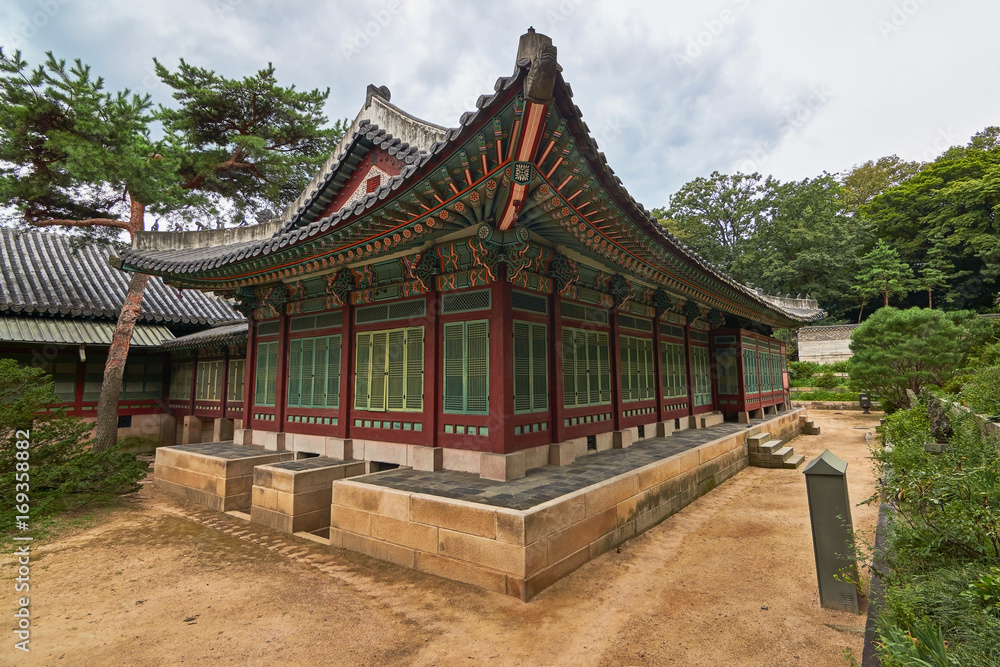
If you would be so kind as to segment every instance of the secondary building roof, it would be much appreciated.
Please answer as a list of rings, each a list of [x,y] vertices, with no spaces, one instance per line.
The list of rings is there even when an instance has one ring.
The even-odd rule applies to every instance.
[[[0,228],[0,313],[6,314],[55,316],[117,320],[128,286],[129,275],[108,265],[108,249],[91,245],[75,248],[67,236],[49,232]],[[142,301],[140,322],[171,324],[196,324],[203,325],[243,319],[242,315],[234,310],[225,299],[195,290],[182,292],[164,284],[160,278],[154,277],[149,281]]]
[[[0,316],[0,342],[26,342],[62,345],[110,345],[116,326],[116,322],[62,318],[21,317]],[[157,347],[174,339],[174,335],[166,325],[136,323],[130,343],[131,347]]]

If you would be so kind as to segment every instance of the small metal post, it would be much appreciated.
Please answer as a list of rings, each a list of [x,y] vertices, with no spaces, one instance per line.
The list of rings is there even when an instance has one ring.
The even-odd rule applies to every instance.
[[[842,571],[856,582],[858,578],[856,559],[850,553],[850,544],[853,528],[846,476],[847,462],[827,450],[803,469],[805,473],[821,607],[859,613],[858,590],[855,584],[843,580]]]

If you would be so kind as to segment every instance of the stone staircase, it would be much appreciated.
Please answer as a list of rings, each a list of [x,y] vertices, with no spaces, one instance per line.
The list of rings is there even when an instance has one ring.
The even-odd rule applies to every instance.
[[[801,428],[801,434],[806,435],[820,435],[821,431],[821,427],[815,425],[813,421],[805,418],[801,418],[800,426]]]
[[[797,469],[804,461],[804,456],[800,454],[795,454],[793,448],[789,446],[784,446],[780,440],[772,440],[769,433],[763,432],[749,436],[748,440],[749,456],[749,462],[751,466],[759,467]]]

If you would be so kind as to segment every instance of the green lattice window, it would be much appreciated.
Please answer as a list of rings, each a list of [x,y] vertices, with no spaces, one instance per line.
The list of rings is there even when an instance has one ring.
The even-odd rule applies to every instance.
[[[729,396],[738,394],[739,387],[738,376],[738,353],[736,348],[730,347],[726,348],[717,348],[715,353],[716,361],[716,371],[719,394]]]
[[[176,400],[190,400],[191,384],[193,377],[193,363],[189,362],[172,362],[171,371],[169,393],[169,398]]]
[[[687,369],[683,344],[661,341],[661,367],[664,398],[682,398],[687,396]]]
[[[760,351],[758,353],[758,359],[761,375],[762,392],[770,392],[773,387],[773,379],[771,373],[770,352]]]
[[[289,348],[288,404],[291,407],[316,408],[338,408],[341,370],[341,335],[336,335],[305,338],[297,338],[290,341]]]
[[[120,398],[125,400],[148,399],[159,399],[162,395],[163,372],[164,358],[156,356],[142,356],[136,355],[136,358],[131,358],[127,361],[122,380],[122,390]],[[103,385],[103,367],[100,379]]]
[[[444,323],[444,385],[443,408],[445,413],[468,414],[488,414],[489,408],[489,329],[487,320]]]
[[[259,406],[275,406],[277,370],[277,361],[278,341],[258,343],[257,348],[254,403]]]
[[[221,385],[222,367],[223,363],[220,359],[215,361],[204,361],[198,362],[196,381],[196,391],[195,396],[196,400],[209,401],[216,401],[221,400]]]
[[[513,321],[514,344],[513,348],[514,388],[514,409],[516,413],[548,411],[547,327],[543,324],[520,321]]]
[[[564,389],[564,404],[567,408],[606,404],[611,402],[610,350],[608,333],[562,327],[562,340]]]
[[[620,336],[620,352],[622,392],[622,401],[628,401],[647,400],[655,397],[655,375],[652,340],[627,336]]]
[[[771,358],[774,387],[774,391],[783,391],[783,380],[781,372],[781,358],[779,353],[772,353]]]
[[[712,404],[709,353],[708,348],[702,347],[691,347],[691,354],[693,389],[693,403],[695,407]]]
[[[396,329],[358,333],[356,339],[355,409],[371,411],[419,411],[423,409],[424,327],[409,327]]]
[[[245,370],[246,360],[242,358],[240,359],[229,359],[227,386],[227,401],[232,402],[243,402],[245,383]]]
[[[755,349],[743,349],[744,371],[744,387],[747,394],[759,393],[759,378],[757,364],[757,354]]]

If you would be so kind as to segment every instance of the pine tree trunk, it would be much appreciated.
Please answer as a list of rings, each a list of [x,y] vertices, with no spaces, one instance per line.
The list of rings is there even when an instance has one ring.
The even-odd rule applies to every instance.
[[[884,293],[884,306],[887,307],[889,306],[889,292],[887,289]]]
[[[929,309],[933,309],[932,293],[932,289],[928,289],[928,291]]]
[[[117,407],[122,388],[122,380],[134,327],[139,317],[144,291],[150,277],[149,275],[132,273],[108,354],[100,397],[98,403],[96,423],[96,432],[92,450],[98,452],[106,450],[117,443],[118,419]],[[142,231],[144,227],[144,205],[133,200],[131,204],[130,223],[132,231]]]

